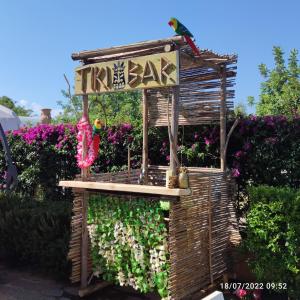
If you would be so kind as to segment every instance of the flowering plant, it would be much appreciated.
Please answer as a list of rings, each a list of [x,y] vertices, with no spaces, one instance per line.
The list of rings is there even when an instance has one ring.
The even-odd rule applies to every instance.
[[[7,133],[8,142],[11,150],[13,160],[17,168],[19,183],[17,187],[17,191],[24,195],[33,196],[44,199],[65,199],[71,197],[71,193],[63,190],[57,186],[60,179],[72,179],[79,170],[76,164],[76,147],[77,143],[76,136],[76,127],[68,124],[52,125],[47,125],[43,124],[35,127],[25,127]],[[4,156],[4,151],[0,151],[0,174],[4,174],[6,168]]]
[[[242,289],[238,289],[233,293],[240,299],[246,299],[246,297],[248,294],[246,290]]]
[[[246,300],[261,300],[262,298],[262,290],[259,289],[255,290],[247,290],[238,288],[234,293],[239,299]]]
[[[144,293],[154,290],[157,290],[160,295],[163,299],[168,299],[169,256],[167,238],[167,229],[163,217],[163,211],[159,203],[154,201],[141,199],[126,200],[101,195],[92,197],[89,203],[88,222],[88,228],[92,246],[92,257],[95,274],[103,273],[103,278],[121,285],[130,286]]]
[[[249,182],[256,184],[267,184],[275,186],[282,186],[299,187],[300,169],[299,165],[300,157],[300,118],[288,119],[283,116],[269,116],[261,117],[251,116],[240,120],[229,141],[227,157],[228,167],[238,183],[239,198],[241,203],[237,203],[237,207],[248,209],[248,204],[244,203],[246,188]],[[8,134],[8,140],[19,175],[19,190],[23,193],[33,195],[40,186],[46,190],[46,196],[53,191],[61,198],[62,190],[56,187],[59,179],[71,179],[80,171],[76,162],[77,130],[75,125],[59,124],[61,125],[41,125],[30,128],[23,128]],[[101,129],[101,149],[92,167],[95,172],[107,172],[116,171],[127,168],[127,150],[130,146],[131,166],[138,169],[141,165],[142,141],[142,127],[134,127],[126,123]],[[179,158],[184,166],[204,167],[219,167],[219,126],[213,125],[185,126],[179,126],[178,147]],[[153,165],[167,165],[169,161],[169,146],[167,128],[151,128],[149,130],[149,163]],[[4,156],[4,152],[0,150],[0,174],[3,175],[6,168]],[[231,127],[233,120],[228,120],[227,129]],[[243,210],[238,213],[243,215]]]

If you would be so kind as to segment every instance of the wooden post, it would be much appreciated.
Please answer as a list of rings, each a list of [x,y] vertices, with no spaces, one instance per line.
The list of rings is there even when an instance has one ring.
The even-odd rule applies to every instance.
[[[82,195],[82,226],[81,247],[81,288],[86,288],[88,284],[88,248],[89,241],[87,225],[88,207],[89,193],[87,190],[83,190]]]
[[[178,154],[173,152],[177,152],[177,147],[178,129],[179,109],[179,86],[174,86],[172,89],[172,107],[171,114],[172,112],[171,119],[171,134],[172,140],[170,143],[170,168],[172,175],[172,176],[176,176],[177,172],[177,165],[175,155],[177,155]],[[173,141],[173,146],[172,144]]]
[[[226,66],[223,65],[220,70],[221,82],[221,91],[220,108],[220,154],[221,170],[224,171],[226,170],[226,160],[225,153],[226,133]]]
[[[147,90],[145,89],[142,90],[143,110],[143,145],[142,162],[143,182],[144,184],[148,184],[148,107]]]
[[[82,102],[83,113],[83,117],[84,117],[88,120],[89,120],[88,113],[88,95],[83,95],[83,100],[82,98],[83,104]],[[87,151],[86,137],[84,135],[83,137],[83,146],[82,157],[83,159],[86,157]],[[81,171],[81,175],[83,180],[84,179],[88,177],[89,169],[90,168],[84,168]]]

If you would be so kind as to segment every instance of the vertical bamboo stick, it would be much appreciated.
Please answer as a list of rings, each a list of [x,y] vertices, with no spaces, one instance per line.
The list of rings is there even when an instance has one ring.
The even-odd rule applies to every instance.
[[[88,120],[89,120],[88,113],[88,95],[83,95],[83,100],[82,98],[83,104],[82,102],[83,110],[83,117],[84,117]],[[83,139],[83,146],[82,157],[84,160],[87,154],[87,148],[86,137],[84,134]],[[81,171],[81,175],[83,180],[84,179],[88,177],[89,169],[90,168],[84,168]]]
[[[143,145],[142,162],[143,180],[143,184],[148,184],[148,123],[149,125],[148,116],[148,112],[149,108],[148,107],[147,90],[143,88],[142,92],[143,108]]]
[[[179,86],[174,86],[172,89],[172,109],[171,114],[172,112],[171,125],[171,131],[172,141],[170,141],[170,167],[172,175],[173,176],[175,176],[177,172],[176,173],[177,165],[175,155],[176,155],[175,150],[177,150],[178,127],[179,111]]]
[[[222,65],[220,72],[221,80],[221,91],[220,116],[220,154],[221,170],[224,171],[226,170],[226,161],[225,152],[226,132],[226,66]]]
[[[211,179],[209,176],[208,189],[208,222],[209,248],[209,265],[210,279],[210,283],[213,284],[213,279],[212,260],[212,208],[211,189]]]
[[[85,189],[82,193],[82,227],[81,248],[81,288],[86,288],[88,284],[88,235],[87,222],[88,210],[88,206],[89,192]]]

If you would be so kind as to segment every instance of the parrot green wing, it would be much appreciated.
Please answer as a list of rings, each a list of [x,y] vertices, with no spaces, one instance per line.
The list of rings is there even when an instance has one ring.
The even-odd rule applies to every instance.
[[[178,24],[177,22],[178,25],[176,31],[176,33],[180,35],[185,36],[185,35],[190,37],[193,38],[193,36],[191,32],[180,22],[177,19]]]

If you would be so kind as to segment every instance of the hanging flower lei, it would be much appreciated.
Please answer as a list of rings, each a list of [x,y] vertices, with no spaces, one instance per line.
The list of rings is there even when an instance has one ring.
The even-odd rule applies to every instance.
[[[77,138],[78,142],[77,149],[77,154],[76,156],[78,165],[80,168],[84,168],[88,167],[92,165],[96,158],[96,154],[94,150],[93,145],[92,128],[88,121],[84,116],[78,123],[77,126],[78,131]],[[83,139],[84,135],[86,139],[87,151],[86,155],[84,159],[82,158],[83,148]]]

